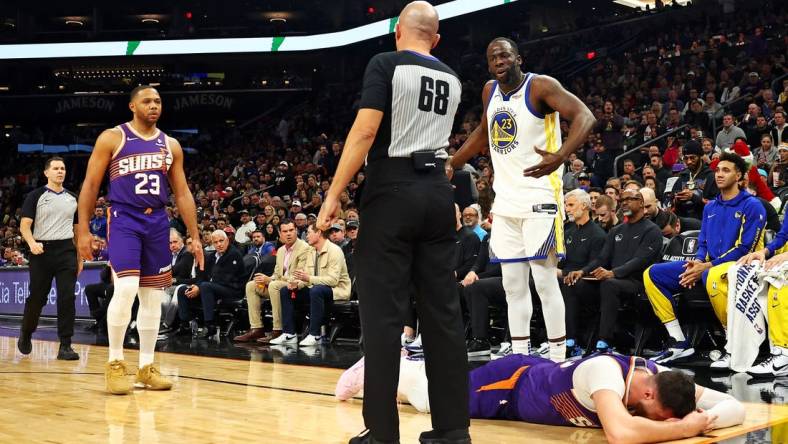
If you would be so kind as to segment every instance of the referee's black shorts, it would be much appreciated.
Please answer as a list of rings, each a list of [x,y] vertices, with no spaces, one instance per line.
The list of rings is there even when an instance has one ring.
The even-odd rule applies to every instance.
[[[355,257],[365,355],[365,391],[363,412],[366,425],[377,439],[390,440],[399,439],[396,397],[400,352],[400,337],[410,300],[409,283],[414,282],[417,291],[416,300],[425,353],[433,428],[442,430],[468,428],[469,424],[468,413],[468,370],[459,297],[454,276],[456,240],[456,219],[453,201],[453,189],[445,174],[442,161],[438,161],[435,168],[425,173],[415,171],[410,158],[389,158],[370,163],[366,169],[365,189],[361,199],[359,232]]]
[[[24,332],[31,334],[36,330],[42,309],[46,305],[53,278],[55,278],[57,293],[57,318],[58,334],[61,344],[70,344],[73,333],[75,317],[75,287],[77,275],[77,262],[76,249],[72,239],[50,241],[38,241],[43,244],[44,252],[39,255],[30,254],[29,263],[29,271],[30,277],[29,296],[25,304],[22,328]]]

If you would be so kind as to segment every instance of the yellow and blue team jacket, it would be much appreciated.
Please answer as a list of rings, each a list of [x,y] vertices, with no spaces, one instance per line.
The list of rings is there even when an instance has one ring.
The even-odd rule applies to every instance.
[[[697,258],[702,261],[710,261],[714,266],[727,262],[734,261],[751,252],[763,247],[763,232],[766,221],[766,213],[762,204],[758,199],[746,192],[741,191],[735,198],[726,201],[721,198],[721,194],[705,206],[698,242]]]

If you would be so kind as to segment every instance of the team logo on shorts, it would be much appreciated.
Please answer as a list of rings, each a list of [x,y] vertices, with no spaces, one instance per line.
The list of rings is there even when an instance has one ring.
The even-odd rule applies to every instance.
[[[507,154],[513,150],[516,146],[517,124],[514,117],[509,110],[504,108],[496,111],[491,122],[489,131],[493,149],[501,154]]]

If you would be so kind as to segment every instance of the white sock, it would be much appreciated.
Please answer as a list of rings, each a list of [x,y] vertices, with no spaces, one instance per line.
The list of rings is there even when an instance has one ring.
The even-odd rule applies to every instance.
[[[159,330],[161,314],[161,295],[164,290],[150,288],[140,287],[139,292],[140,303],[137,318],[137,329],[140,340],[139,367],[141,368],[154,362],[154,353]]]
[[[677,319],[673,319],[675,320],[668,322],[664,324],[670,336],[678,342],[682,342],[686,340],[680,325]]]
[[[113,296],[109,304],[107,311],[107,321],[109,345],[109,361],[120,360],[124,360],[123,347],[126,330],[131,318],[131,308],[139,286],[139,277],[133,276],[118,278],[113,271],[114,283],[114,289]]]
[[[512,339],[512,354],[522,354],[526,355],[530,354],[531,350],[530,343],[530,339]]]
[[[549,357],[553,362],[560,363],[565,361],[566,357],[566,341],[562,340],[559,342],[554,342],[548,341],[549,347]]]

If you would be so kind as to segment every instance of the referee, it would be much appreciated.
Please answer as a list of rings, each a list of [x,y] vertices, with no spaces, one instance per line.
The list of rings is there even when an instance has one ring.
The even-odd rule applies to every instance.
[[[79,360],[79,355],[71,348],[75,317],[75,289],[76,279],[81,267],[74,243],[74,235],[77,222],[77,196],[63,187],[66,171],[63,158],[55,156],[46,161],[44,171],[48,184],[36,189],[28,194],[23,204],[20,230],[32,253],[29,259],[29,296],[26,300],[21,330],[17,345],[20,352],[28,355],[32,349],[31,336],[36,330],[42,309],[46,303],[53,277],[56,279],[57,292],[58,334],[60,341],[60,346],[57,359],[66,360]]]
[[[439,43],[437,11],[426,2],[416,1],[407,5],[401,13],[395,31],[397,51],[380,54],[372,58],[366,69],[359,112],[349,134],[337,170],[318,219],[319,227],[326,230],[339,212],[338,197],[367,158],[365,186],[360,205],[361,228],[358,235],[355,258],[365,356],[363,416],[368,432],[351,439],[351,443],[399,442],[396,396],[400,353],[400,336],[409,303],[409,284],[412,280],[417,288],[417,302],[424,347],[433,430],[421,434],[420,443],[470,443],[468,401],[468,371],[459,298],[454,277],[456,223],[452,188],[444,172],[448,141],[461,94],[461,82],[452,70],[429,53]]]

